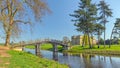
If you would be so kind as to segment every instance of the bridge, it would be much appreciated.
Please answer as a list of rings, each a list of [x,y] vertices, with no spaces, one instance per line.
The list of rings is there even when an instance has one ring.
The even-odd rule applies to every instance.
[[[14,46],[13,47],[13,48],[17,47],[21,47],[24,48],[26,46],[35,46],[35,54],[38,56],[42,55],[40,53],[41,48],[40,50],[41,43],[42,44],[47,43],[51,43],[53,47],[53,54],[57,54],[58,52],[58,47],[57,46],[59,45],[63,47],[63,50],[67,50],[68,48],[68,44],[69,43],[65,42],[59,40],[47,39],[43,39],[45,40],[40,40],[33,42],[25,43],[24,41],[19,43],[21,44],[20,45]]]

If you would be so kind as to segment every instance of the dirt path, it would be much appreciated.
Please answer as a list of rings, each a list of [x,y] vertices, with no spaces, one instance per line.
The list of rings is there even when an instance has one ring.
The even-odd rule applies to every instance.
[[[0,57],[10,57],[10,55],[6,52],[10,49],[8,47],[0,46]]]
[[[6,67],[9,63],[9,59],[10,55],[6,52],[10,49],[8,47],[0,46],[0,68],[8,68]]]

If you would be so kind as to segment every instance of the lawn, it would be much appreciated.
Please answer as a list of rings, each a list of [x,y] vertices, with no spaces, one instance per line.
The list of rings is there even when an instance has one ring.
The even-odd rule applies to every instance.
[[[120,45],[112,45],[110,49],[107,44],[105,47],[105,49],[103,45],[100,45],[100,48],[97,48],[97,45],[96,45],[90,49],[89,46],[87,46],[83,47],[79,45],[74,45],[76,46],[72,46],[71,49],[65,51],[65,52],[76,53],[83,53],[96,54],[100,54],[113,55],[120,55]]]
[[[8,68],[68,68],[68,66],[67,65],[59,64],[59,63],[52,60],[44,59],[46,58],[41,58],[31,54],[24,52],[22,52],[10,50],[10,51],[7,52],[11,55],[11,56],[9,60],[10,64],[9,64]]]
[[[99,49],[97,45],[94,45],[91,49],[92,50],[120,50],[120,45],[112,45],[110,49],[108,45],[107,46],[106,44],[105,49],[103,45],[102,46],[101,44]],[[74,45],[73,47],[72,45],[72,50],[83,50],[90,49],[89,47],[90,46],[86,46],[82,47],[81,45]]]

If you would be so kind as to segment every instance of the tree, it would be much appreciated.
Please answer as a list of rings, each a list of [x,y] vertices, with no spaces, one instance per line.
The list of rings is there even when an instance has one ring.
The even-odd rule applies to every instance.
[[[32,14],[30,14],[30,10],[34,15],[34,17],[36,21],[39,21],[43,15],[44,15],[50,11],[49,8],[48,8],[46,3],[42,0],[0,0],[0,12],[1,10],[0,17],[0,22],[1,22],[4,29],[4,31],[6,35],[6,37],[5,46],[9,46],[11,35],[19,35],[19,34],[21,30],[20,28],[21,24],[21,23],[28,24],[26,23],[31,23],[29,20]]]
[[[84,45],[89,45],[88,37],[89,36],[85,34],[85,35],[82,36],[82,45],[83,43],[82,48],[83,46]],[[93,41],[94,37],[92,36],[90,36],[90,42],[93,46]]]
[[[115,23],[114,24],[114,28],[113,26],[112,32],[110,38],[110,40],[109,49],[111,46],[113,34],[115,34],[119,35],[119,39],[120,37],[120,18],[117,18]]]
[[[68,37],[64,36],[63,38],[63,42],[64,44],[68,44],[70,41]]]
[[[88,45],[89,41],[88,43],[88,37],[85,33],[85,35],[83,35],[82,41],[84,45]]]
[[[104,0],[100,1],[100,3],[98,5],[99,8],[97,9],[101,12],[99,12],[100,16],[99,19],[101,24],[102,22],[105,28],[104,33],[104,48],[105,46],[105,42],[106,30],[106,23],[108,22],[107,19],[108,17],[112,17],[112,13],[110,7],[109,9],[109,5],[106,4]]]
[[[98,36],[98,49],[100,45],[99,44],[100,40],[100,36],[104,30],[105,29],[104,26],[100,25],[102,24],[96,23],[94,28],[95,34],[96,35]]]
[[[77,31],[79,31],[83,33],[85,36],[85,34],[88,35],[89,48],[90,47],[91,49],[90,37],[90,33],[93,31],[91,30],[93,26],[93,21],[97,20],[96,19],[96,16],[95,18],[97,11],[96,13],[97,9],[96,11],[96,5],[91,3],[91,0],[80,0],[81,2],[79,4],[79,9],[74,11],[74,14],[69,15],[76,18],[76,19],[71,21],[75,22],[75,24],[73,24],[77,27]]]
[[[101,38],[100,37],[99,44],[103,44],[102,45],[104,44],[104,40]]]

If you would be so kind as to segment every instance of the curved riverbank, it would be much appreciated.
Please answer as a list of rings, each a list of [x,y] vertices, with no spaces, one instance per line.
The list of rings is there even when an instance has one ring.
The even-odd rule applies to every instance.
[[[106,45],[105,49],[103,45],[100,45],[100,48],[97,48],[97,45],[96,45],[90,49],[89,50],[89,46],[85,46],[83,47],[79,45],[73,45],[75,46],[70,46],[72,47],[68,50],[66,50],[63,52],[74,53],[80,53],[93,54],[107,55],[120,56],[120,45],[112,45],[110,49],[107,45]],[[51,52],[52,48],[52,45],[50,44],[43,44],[43,46],[41,46],[41,49],[44,50],[50,50]],[[34,46],[27,46],[27,48],[34,49]],[[62,47],[59,47],[58,45],[59,52],[61,52],[62,51]]]
[[[32,54],[26,53],[27,52],[17,51],[11,50],[7,52],[11,55],[10,62],[10,63],[8,67],[11,68],[15,68],[13,67],[20,68],[68,68],[68,66],[63,64],[59,64],[58,62],[51,60],[50,60],[43,58],[38,57]]]
[[[0,68],[69,68],[67,65],[61,64],[55,61],[43,58],[41,58],[29,53],[21,51],[17,49],[19,51],[11,50],[10,48],[2,46],[0,46]]]
[[[41,50],[41,55],[45,58],[50,59],[54,59],[55,58],[56,60],[56,57],[59,63],[66,64],[70,66],[70,68],[119,68],[119,66],[120,60],[119,62],[120,57],[114,56],[110,56],[100,55],[88,54],[80,53],[76,54],[70,53],[62,53],[58,52],[58,54],[53,56],[53,52],[51,51],[45,50]],[[35,54],[35,50],[34,49],[30,49],[26,48],[25,49],[24,48],[25,52],[29,52],[33,54]]]

